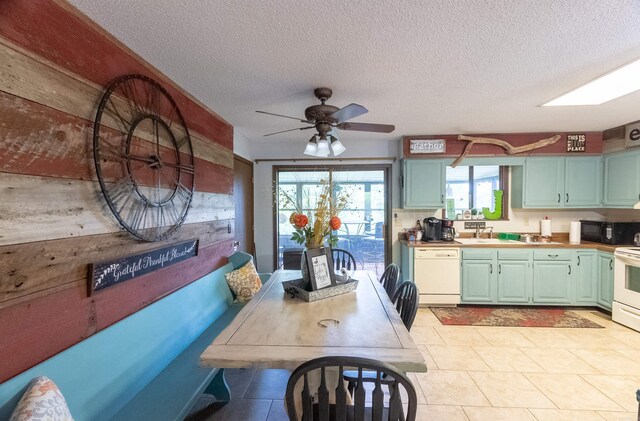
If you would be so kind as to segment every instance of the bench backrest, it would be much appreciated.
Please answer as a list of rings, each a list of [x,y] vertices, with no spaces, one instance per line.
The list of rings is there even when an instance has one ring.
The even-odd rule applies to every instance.
[[[233,270],[233,265],[229,263],[221,268],[205,276],[113,325],[0,385],[0,420],[8,419],[31,379],[41,375],[51,378],[60,388],[76,421],[110,419],[126,404],[129,399],[140,391],[215,320],[229,307],[233,299],[223,275]]]

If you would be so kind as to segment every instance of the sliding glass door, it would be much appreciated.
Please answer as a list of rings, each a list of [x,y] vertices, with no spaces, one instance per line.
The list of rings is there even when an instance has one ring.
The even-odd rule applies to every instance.
[[[355,257],[357,269],[375,271],[379,278],[388,263],[387,231],[390,208],[389,174],[391,169],[389,165],[361,165],[363,166],[303,167],[274,167],[274,182],[278,193],[275,203],[276,208],[274,226],[276,267],[280,268],[283,264],[283,255],[292,255],[294,251],[302,246],[291,240],[293,228],[289,221],[290,215],[296,209],[284,198],[285,194],[294,201],[305,214],[312,215],[317,203],[322,181],[331,178],[335,189],[348,193],[349,199],[347,206],[339,215],[342,221],[342,226],[336,233],[339,239],[337,247],[348,250]]]

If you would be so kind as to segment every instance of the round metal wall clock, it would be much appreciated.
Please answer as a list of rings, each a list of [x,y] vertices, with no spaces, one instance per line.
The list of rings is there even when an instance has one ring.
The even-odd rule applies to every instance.
[[[94,157],[97,176],[104,196],[109,207],[121,225],[136,238],[147,241],[158,241],[166,238],[176,231],[185,220],[193,197],[194,187],[194,161],[192,145],[186,124],[175,102],[166,90],[153,79],[140,75],[127,75],[117,79],[109,85],[99,105],[94,125]]]

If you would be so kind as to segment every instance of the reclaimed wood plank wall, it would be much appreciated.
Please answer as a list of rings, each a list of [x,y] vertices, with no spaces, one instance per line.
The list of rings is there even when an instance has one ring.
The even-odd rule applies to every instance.
[[[0,361],[0,383],[105,328],[179,288],[222,266],[232,251],[233,233],[227,230],[234,225],[232,127],[99,27],[61,0],[5,0],[0,3]],[[145,74],[159,81],[172,95],[182,112],[192,136],[196,168],[195,177],[196,193],[186,222],[170,240],[152,243],[140,242],[121,230],[102,197],[93,166],[92,133],[96,108],[105,87],[116,77],[130,73]],[[197,257],[89,296],[87,286],[88,264],[145,251],[190,238],[200,238],[200,251]],[[107,121],[106,125],[117,131],[118,125]]]

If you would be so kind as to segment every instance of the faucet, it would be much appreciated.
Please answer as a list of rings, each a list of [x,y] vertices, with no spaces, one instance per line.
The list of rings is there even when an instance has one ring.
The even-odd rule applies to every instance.
[[[481,231],[479,226],[476,226],[475,238],[480,238],[480,235],[487,230],[489,230],[489,237],[487,238],[493,238],[493,228],[492,226],[488,226],[484,228]]]

